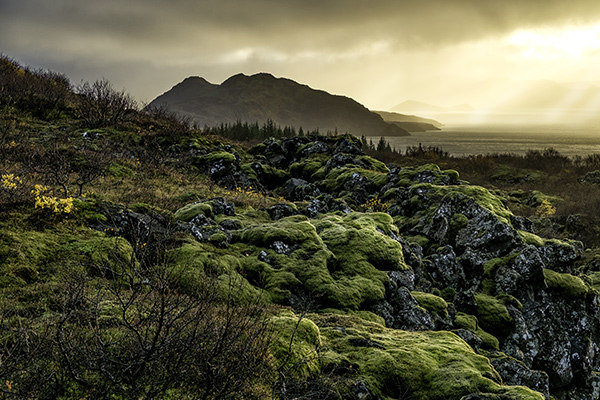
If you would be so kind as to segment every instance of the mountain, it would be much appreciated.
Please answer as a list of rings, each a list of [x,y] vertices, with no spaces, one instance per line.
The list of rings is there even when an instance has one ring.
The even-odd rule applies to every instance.
[[[234,75],[219,85],[210,83],[201,77],[189,77],[152,101],[148,107],[165,106],[179,114],[190,117],[201,126],[214,126],[224,123],[233,123],[238,121],[255,122],[265,122],[270,119],[277,125],[288,126],[310,130],[349,132],[357,136],[405,136],[410,135],[407,131],[393,124],[386,123],[380,115],[372,112],[351,98],[330,94],[321,90],[316,90],[286,78],[277,78],[265,72],[249,76],[242,74]]]
[[[473,107],[467,104],[463,104],[449,107],[443,107],[412,100],[407,100],[393,107],[390,111],[400,113],[466,113],[474,111]]]
[[[443,124],[433,119],[424,118],[419,116],[402,114],[393,112],[375,111],[377,114],[381,115],[385,122],[394,124],[410,132],[423,132],[433,130],[439,130]]]

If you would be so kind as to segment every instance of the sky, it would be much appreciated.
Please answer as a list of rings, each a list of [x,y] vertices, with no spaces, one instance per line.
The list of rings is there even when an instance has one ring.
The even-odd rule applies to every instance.
[[[142,103],[149,102],[188,76],[200,76],[217,85],[236,73],[250,74],[266,72],[336,94],[350,96],[370,109],[387,110],[408,99],[444,106],[466,103],[477,108],[507,101],[526,81],[551,81],[574,88],[568,98],[581,96],[581,88],[600,84],[600,0],[218,0],[0,0],[0,53],[26,65],[65,73],[74,84],[106,78],[118,89],[124,89]]]

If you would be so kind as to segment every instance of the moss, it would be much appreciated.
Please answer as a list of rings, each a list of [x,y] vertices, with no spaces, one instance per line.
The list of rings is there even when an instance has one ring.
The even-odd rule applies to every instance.
[[[108,167],[107,169],[107,173],[111,176],[115,177],[116,178],[124,178],[133,176],[135,173],[132,169],[128,167],[118,163],[111,163]]]
[[[239,224],[240,228],[247,228],[251,226],[270,223],[272,220],[267,211],[263,210],[256,210],[250,207],[236,207],[236,212],[235,216],[218,215],[214,216],[216,222],[221,223],[228,220],[236,220]]]
[[[224,151],[214,151],[202,156],[197,157],[196,162],[201,165],[204,164],[211,164],[220,161],[227,163],[234,163],[236,160],[236,156],[230,152]]]
[[[234,246],[245,244],[252,246],[244,274],[252,281],[261,281],[264,288],[279,302],[287,302],[293,290],[300,290],[321,295],[323,305],[357,311],[362,305],[383,299],[385,295],[385,285],[388,280],[387,271],[410,268],[404,263],[401,244],[380,232],[397,232],[389,215],[381,213],[360,214],[353,213],[347,216],[329,215],[313,220],[300,216],[287,217],[267,224],[252,225],[233,233]],[[268,265],[259,261],[260,251],[268,258]]]
[[[412,236],[408,235],[403,235],[403,238],[406,240],[410,243],[418,244],[420,246],[424,248],[428,246],[430,242],[428,238],[422,235],[414,235]]]
[[[590,285],[597,291],[600,291],[600,273],[599,271],[595,271],[590,273],[589,273],[588,277],[590,281]]]
[[[456,316],[454,322],[455,325],[460,328],[466,329],[474,333],[482,339],[482,347],[491,350],[499,350],[499,342],[497,338],[489,333],[483,330],[479,325],[477,317],[460,312]]]
[[[241,164],[240,169],[246,174],[250,180],[261,181],[271,187],[276,187],[283,184],[291,176],[287,171],[279,169],[269,165],[256,162]]]
[[[505,334],[512,324],[513,320],[503,302],[493,296],[481,293],[477,293],[474,297],[477,304],[477,313],[478,319],[483,329],[494,334],[499,335]]]
[[[401,244],[377,230],[388,231],[393,230],[391,217],[380,213],[367,214],[353,213],[344,217],[336,216],[327,216],[315,221],[316,226],[323,241],[327,247],[335,256],[336,263],[332,267],[332,275],[335,279],[333,286],[332,298],[343,307],[356,308],[365,301],[369,302],[382,299],[385,294],[385,283],[389,280],[386,271],[393,270],[402,270],[410,268],[404,263]]]
[[[277,367],[284,371],[291,373],[300,380],[306,380],[314,376],[319,374],[321,370],[317,351],[321,344],[321,336],[319,328],[310,319],[303,317],[299,317],[290,311],[286,311],[272,318],[271,322],[276,336],[271,345],[271,351]]]
[[[446,170],[442,171],[438,165],[434,164],[425,164],[420,166],[408,168],[402,168],[396,173],[395,182],[395,187],[408,187],[418,182],[418,176],[426,175],[432,178],[432,183],[437,185],[439,184],[443,184],[449,180],[458,180],[460,174],[455,170]]]
[[[564,200],[558,196],[547,195],[537,190],[533,190],[530,195],[528,201],[528,206],[536,207],[540,206],[543,202],[547,202],[552,205],[556,205]]]
[[[240,273],[250,261],[241,248],[229,249],[222,249],[208,243],[201,243],[190,240],[179,247],[168,251],[166,258],[172,266],[178,266],[181,270],[181,278],[178,284],[180,290],[185,290],[188,285],[193,285],[201,279],[216,279],[216,283],[219,285],[220,293],[228,295],[239,301],[243,301],[260,299],[265,302],[271,301],[270,295],[262,288],[252,284],[244,277]]]
[[[312,175],[316,173],[324,164],[324,162],[317,159],[312,158],[297,162],[292,164],[289,169],[292,176],[304,179],[310,179]]]
[[[389,169],[384,163],[369,156],[364,155],[366,156],[359,156],[358,158],[365,167],[365,169],[382,173],[386,173],[385,174],[389,173]]]
[[[447,318],[448,316],[448,303],[442,298],[435,295],[418,291],[412,291],[411,294],[419,304],[423,308],[431,312],[437,313],[440,317]]]
[[[99,224],[103,223],[107,221],[107,217],[102,214],[98,212],[98,203],[94,200],[86,200],[74,199],[73,204],[77,217],[85,223],[88,224]]]
[[[225,247],[227,244],[228,238],[225,232],[224,232],[220,230],[211,235],[208,240],[210,243],[218,247]]]
[[[355,316],[362,319],[363,320],[378,324],[382,326],[385,326],[385,319],[382,317],[372,312],[368,311],[364,311],[358,310],[360,311],[347,311],[343,312],[344,315],[348,315]]]
[[[256,246],[264,247],[268,247],[276,241],[280,241],[288,245],[292,245],[296,244],[300,245],[312,242],[319,246],[322,246],[322,242],[318,236],[314,225],[310,223],[307,217],[300,215],[295,215],[278,220],[273,223],[250,226],[239,231],[234,232],[234,239],[241,242],[250,243]]]
[[[539,247],[544,246],[545,242],[545,240],[538,236],[532,233],[524,231],[518,230],[518,233],[525,243]]]
[[[387,214],[381,213],[351,213],[344,217],[336,216],[327,216],[314,222],[325,244],[336,256],[341,264],[348,264],[344,268],[351,269],[353,264],[365,261],[371,264],[380,270],[386,271],[393,270],[405,270],[410,268],[404,262],[401,244],[380,231],[393,233],[396,229],[392,224],[392,220]]]
[[[423,197],[428,198],[428,203],[437,202],[441,201],[445,196],[454,197],[459,195],[463,195],[473,199],[481,206],[497,216],[500,221],[504,223],[510,224],[510,218],[513,214],[504,204],[504,199],[491,193],[488,189],[479,186],[467,185],[454,185],[442,186],[425,183],[420,183],[411,186],[409,193],[411,203],[418,205],[423,204]]]
[[[345,167],[341,168],[336,168],[331,170],[321,181],[321,186],[330,192],[339,192],[345,189],[346,183],[352,179],[357,174],[372,182],[375,187],[380,188],[385,185],[387,178],[387,174],[379,172],[367,170],[359,167]]]
[[[373,229],[383,232],[388,236],[392,234],[398,235],[398,229],[394,224],[393,218],[388,214],[383,212],[361,213],[353,212],[343,218],[343,222],[349,226],[358,229]]]
[[[0,275],[22,271],[22,275],[27,271],[35,271],[36,280],[49,281],[57,279],[57,272],[65,269],[66,265],[82,264],[96,267],[107,262],[120,264],[132,262],[133,251],[128,241],[122,238],[110,238],[100,232],[85,227],[74,225],[72,221],[66,221],[43,230],[32,230],[25,225],[6,229],[2,226],[0,237]],[[26,282],[22,278],[14,279],[9,277],[5,282],[22,283]]]
[[[510,264],[514,260],[519,256],[519,253],[513,253],[506,256],[492,259],[486,262],[483,267],[484,273],[484,278],[489,278],[493,280],[495,277],[496,271],[502,266]]]
[[[570,299],[585,298],[589,290],[589,288],[582,279],[567,273],[561,273],[548,269],[544,269],[544,276],[549,290],[565,298]]]
[[[450,179],[457,180],[459,179],[459,172],[455,170],[449,169],[450,170],[445,170],[443,171]]]
[[[212,205],[207,202],[199,202],[197,203],[193,203],[186,205],[179,209],[174,213],[174,217],[178,220],[186,222],[191,221],[195,217],[199,215],[203,215],[207,217],[212,217]]]
[[[500,377],[485,357],[475,354],[471,348],[455,334],[448,332],[412,332],[389,329],[377,324],[371,324],[348,317],[338,316],[331,318],[322,315],[311,317],[320,329],[324,344],[329,349],[322,357],[339,362],[344,361],[350,364],[374,395],[383,399],[396,399],[406,395],[415,400],[430,400],[457,399],[472,393],[480,393],[488,395],[504,394],[520,400],[540,400],[545,399],[542,394],[520,387],[502,386]]]
[[[468,221],[468,217],[467,217],[463,214],[459,213],[455,213],[451,218],[450,223],[450,230],[453,232],[457,232],[462,229],[467,225]]]
[[[121,237],[107,237],[103,235],[94,235],[94,236],[69,243],[64,246],[69,253],[85,256],[96,266],[101,266],[108,262],[112,264],[124,265],[129,264],[135,259],[132,245],[125,239]]]
[[[188,269],[198,271],[198,276],[203,275],[217,276],[230,274],[241,269],[241,260],[246,257],[238,252],[223,249],[219,249],[210,244],[197,242],[190,239],[177,248],[173,249],[168,252],[168,259],[172,262],[183,266]]]

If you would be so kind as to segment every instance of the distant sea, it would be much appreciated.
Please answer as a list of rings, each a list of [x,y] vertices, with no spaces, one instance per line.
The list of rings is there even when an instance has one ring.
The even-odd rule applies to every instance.
[[[391,146],[404,152],[407,146],[433,146],[438,147],[454,156],[462,156],[493,153],[508,153],[523,154],[530,150],[543,150],[549,148],[554,148],[564,155],[572,157],[577,155],[584,156],[600,152],[600,111],[598,115],[586,113],[584,118],[579,114],[575,114],[568,118],[569,123],[548,121],[541,121],[540,114],[498,114],[491,118],[483,118],[479,121],[473,118],[468,119],[463,115],[453,115],[448,117],[449,122],[444,122],[444,116],[435,118],[445,124],[440,131],[417,132],[405,137],[385,137]],[[381,137],[368,137],[376,145]]]

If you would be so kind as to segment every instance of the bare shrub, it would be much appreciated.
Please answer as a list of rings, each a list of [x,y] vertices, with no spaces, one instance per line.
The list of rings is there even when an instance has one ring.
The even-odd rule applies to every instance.
[[[93,278],[86,274],[74,277],[66,285],[63,311],[57,326],[56,340],[61,359],[61,366],[84,393],[92,393],[96,397],[123,396],[127,398],[152,398],[175,389],[179,395],[192,395],[196,398],[213,399],[236,398],[249,389],[252,381],[264,375],[268,365],[268,327],[262,307],[256,304],[234,305],[232,297],[221,298],[213,281],[190,282],[185,270],[165,263],[143,271],[133,261],[125,265],[104,265],[102,279]]]
[[[78,116],[83,119],[87,126],[92,127],[101,127],[112,126],[123,121],[129,112],[137,109],[136,103],[132,96],[123,91],[116,91],[108,80],[107,79],[97,80],[94,83],[84,82],[75,89],[78,94],[77,109]]]

